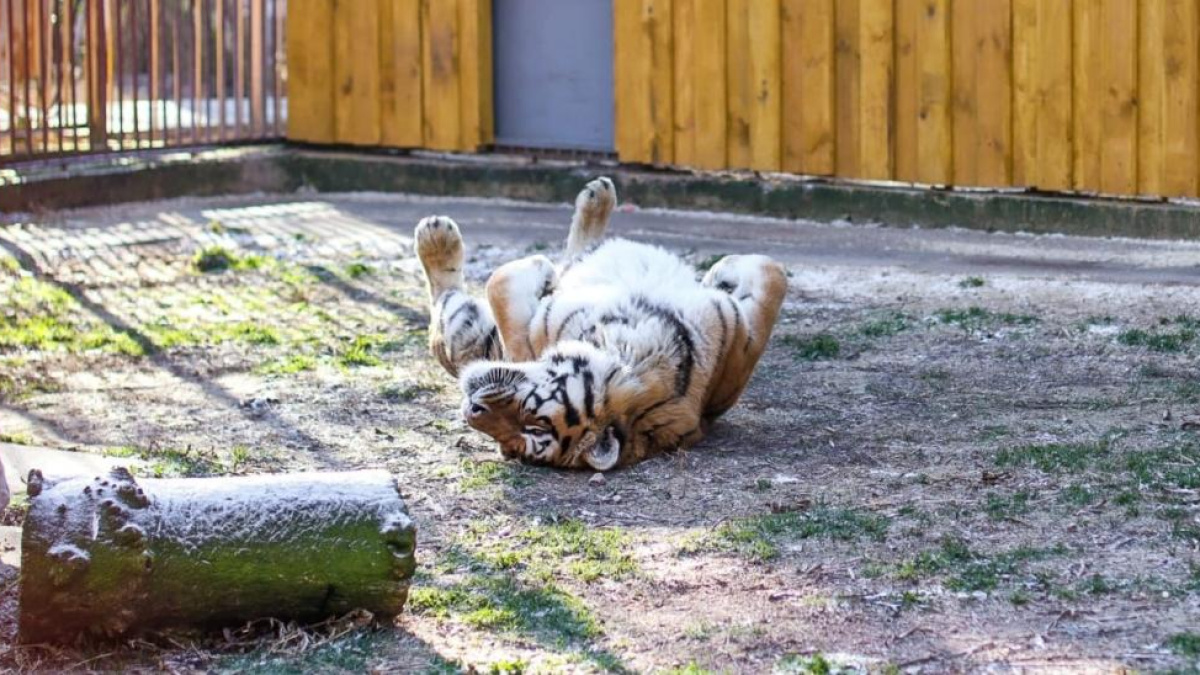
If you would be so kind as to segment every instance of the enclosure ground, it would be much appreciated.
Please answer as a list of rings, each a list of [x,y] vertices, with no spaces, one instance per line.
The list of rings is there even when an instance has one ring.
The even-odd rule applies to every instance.
[[[0,440],[145,459],[144,473],[180,475],[385,467],[396,474],[420,530],[420,568],[407,611],[392,628],[373,627],[360,616],[310,628],[263,623],[225,634],[81,649],[13,646],[13,571],[0,570],[0,668],[400,672],[608,670],[690,672],[962,671],[990,667],[1087,670],[1195,668],[1200,648],[1200,244],[895,229],[622,209],[614,217],[614,233],[666,245],[703,269],[725,253],[767,252],[788,265],[792,285],[775,336],[746,395],[700,446],[604,476],[538,469],[503,461],[493,445],[459,421],[457,387],[425,352],[426,299],[409,237],[418,217],[440,212],[458,219],[468,243],[468,275],[477,286],[496,265],[529,252],[554,252],[565,238],[569,207],[369,194],[219,197],[45,214],[0,229]],[[20,501],[5,519],[20,522]]]

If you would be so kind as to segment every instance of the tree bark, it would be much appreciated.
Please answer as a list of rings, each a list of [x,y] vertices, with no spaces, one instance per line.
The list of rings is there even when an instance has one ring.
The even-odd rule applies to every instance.
[[[120,467],[96,479],[74,478],[51,483],[35,470],[29,477],[30,508],[23,531],[19,636],[22,642],[63,641],[85,634],[112,637],[168,628],[214,628],[266,617],[312,622],[360,608],[388,618],[401,612],[415,566],[415,531],[392,476],[385,471],[188,479],[136,479]]]

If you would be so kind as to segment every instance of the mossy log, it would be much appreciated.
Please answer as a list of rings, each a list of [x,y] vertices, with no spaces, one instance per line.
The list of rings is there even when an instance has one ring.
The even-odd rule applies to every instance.
[[[415,566],[415,531],[392,476],[385,471],[267,475],[244,477],[136,480],[127,470],[120,468],[94,479],[74,478],[52,483],[35,470],[29,476],[30,509],[24,525],[20,595],[19,637],[22,642],[69,641],[83,634],[112,637],[173,628],[214,628],[266,617],[312,622],[360,608],[386,618],[401,612]]]

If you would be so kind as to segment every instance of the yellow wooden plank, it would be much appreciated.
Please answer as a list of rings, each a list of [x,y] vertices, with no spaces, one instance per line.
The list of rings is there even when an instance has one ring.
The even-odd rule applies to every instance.
[[[835,71],[836,55],[835,32],[836,25],[834,0],[783,0],[781,11],[782,69],[783,121],[782,166],[783,170],[818,175],[832,175],[835,170]]]
[[[781,166],[782,136],[781,132],[782,108],[780,0],[756,0],[748,13],[751,61],[749,74],[754,88],[750,119],[751,139],[751,168],[763,171],[779,171]]]
[[[1139,106],[1138,173],[1140,193],[1167,196],[1189,196],[1197,194],[1197,83],[1198,71],[1197,56],[1199,11],[1197,0],[1150,0],[1140,3]]]
[[[952,33],[952,76],[954,96],[952,110],[954,183],[958,185],[979,185],[976,153],[980,144],[979,123],[977,119],[979,96],[976,68],[979,37],[975,24],[975,0],[959,0],[952,5],[951,19]]]
[[[640,95],[648,87],[649,67],[646,44],[640,29],[641,0],[613,0],[614,81],[614,141],[619,159],[629,162],[646,162],[650,154],[646,146],[648,109]]]
[[[923,183],[944,185],[952,182],[953,162],[951,104],[951,65],[950,0],[925,0],[916,22],[916,31],[918,51],[917,68],[919,79],[918,89],[917,150],[916,180]]]
[[[727,130],[729,163],[732,168],[749,168],[776,172],[780,168],[781,142],[781,124],[780,13],[779,0],[728,0],[727,10],[729,126]]]
[[[860,40],[861,65],[860,84],[861,123],[860,140],[860,169],[862,179],[891,179],[893,174],[892,149],[892,97],[894,52],[893,47],[893,0],[860,0],[861,35]]]
[[[1041,105],[1038,118],[1039,172],[1038,186],[1045,189],[1062,191],[1071,189],[1073,181],[1073,98],[1072,87],[1073,57],[1070,37],[1072,33],[1072,3],[1061,0],[1042,0],[1040,7],[1038,44],[1045,55],[1040,94]]]
[[[1102,132],[1101,111],[1103,85],[1103,44],[1097,44],[1098,32],[1097,27],[1101,19],[1100,0],[1084,0],[1073,4],[1074,44],[1073,71],[1074,89],[1074,186],[1076,190],[1097,191],[1101,189],[1100,168],[1102,160],[1101,136]]]
[[[1013,181],[1015,185],[1050,190],[1069,190],[1072,186],[1073,106],[1071,37],[1072,33],[1071,0],[1014,0],[1013,11],[1014,73],[1013,108]]]
[[[461,150],[474,151],[494,140],[492,76],[492,65],[491,0],[459,0],[460,61],[460,88],[462,143]]]
[[[662,164],[672,163],[674,155],[673,132],[672,8],[670,0],[614,0],[614,73],[616,96],[615,137],[618,155],[623,161]]]
[[[333,24],[333,0],[289,0],[287,16],[288,82],[289,107],[287,125],[288,139],[316,143],[331,143],[335,140],[334,125]]]
[[[1102,0],[1104,15],[1103,35],[1101,41],[1105,63],[1104,80],[1106,91],[1103,108],[1103,161],[1101,171],[1101,190],[1108,193],[1133,194],[1137,189],[1137,143],[1138,91],[1137,84],[1138,16],[1136,0]]]
[[[1164,187],[1163,164],[1162,158],[1165,153],[1165,66],[1166,54],[1164,17],[1166,13],[1164,1],[1140,2],[1139,13],[1140,30],[1139,39],[1139,125],[1138,166],[1139,190],[1148,194],[1161,193]]]
[[[651,62],[652,68],[651,97],[652,121],[655,141],[652,154],[653,162],[667,164],[673,162],[674,155],[673,114],[673,71],[672,0],[647,0],[649,5],[645,24],[652,37]]]
[[[423,0],[421,25],[423,70],[422,74],[424,138],[427,147],[439,150],[458,150],[462,148],[464,135],[461,126],[461,113],[459,43],[458,0]]]
[[[926,3],[922,0],[895,0],[895,116],[894,157],[895,179],[908,182],[917,182],[919,169],[919,134],[921,77],[919,55],[918,25]]]
[[[1029,187],[1037,187],[1040,180],[1038,158],[1040,147],[1038,142],[1037,127],[1038,119],[1042,106],[1040,95],[1042,83],[1041,72],[1050,65],[1042,62],[1044,57],[1039,39],[1039,13],[1042,0],[1013,0],[1013,9],[1014,137],[1013,174],[1014,184]]]
[[[954,154],[954,177],[956,185],[1000,187],[1011,185],[1012,151],[1012,119],[1011,0],[974,0],[952,3],[954,101],[953,114]]]
[[[1138,104],[1137,81],[1138,11],[1134,0],[1082,0],[1074,4],[1075,65],[1074,76],[1076,93],[1075,124],[1075,185],[1077,189],[1112,194],[1133,194],[1137,188],[1138,153],[1137,148]]]
[[[334,67],[337,86],[335,97],[335,126],[336,140],[340,143],[374,146],[380,144],[379,67],[379,23],[378,0],[337,0],[333,24],[335,48]]]
[[[380,7],[380,112],[381,144],[393,147],[418,147],[423,144],[420,9],[420,0],[382,0]]]
[[[694,73],[699,51],[711,51],[711,45],[704,45],[697,51],[697,31],[702,29],[696,18],[697,0],[675,0],[673,10],[673,55],[675,72],[673,98],[673,128],[675,152],[674,162],[679,166],[697,166],[695,145],[697,140],[696,119],[697,108],[695,90],[698,83]]]
[[[673,39],[675,79],[674,104],[674,144],[676,164],[707,169],[718,169],[727,167],[726,142],[726,109],[727,105],[725,60],[726,48],[725,0],[674,0],[674,35]]]
[[[981,40],[977,74],[979,84],[980,106],[978,117],[980,125],[980,137],[978,177],[982,185],[997,186],[1011,186],[1012,148],[1012,127],[1011,0],[983,0],[975,20]]]
[[[861,97],[861,77],[862,61],[860,47],[860,0],[836,0],[836,65],[835,104],[837,113],[835,122],[836,174],[843,177],[861,177],[860,151]]]
[[[746,169],[753,165],[753,152],[751,134],[751,119],[755,86],[751,74],[751,43],[749,13],[751,6],[756,0],[727,0],[726,28],[727,32],[727,89],[728,101],[727,152],[729,168]]]
[[[1166,55],[1166,100],[1164,104],[1165,150],[1164,157],[1164,185],[1159,193],[1171,196],[1197,196],[1200,177],[1200,164],[1197,160],[1198,132],[1200,97],[1198,93],[1198,78],[1200,74],[1197,51],[1200,46],[1200,4],[1195,0],[1166,0],[1167,16],[1165,33]]]

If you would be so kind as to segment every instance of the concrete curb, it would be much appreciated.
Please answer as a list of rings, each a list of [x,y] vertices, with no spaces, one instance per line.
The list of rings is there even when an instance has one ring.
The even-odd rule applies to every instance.
[[[540,162],[504,156],[442,156],[430,154],[391,155],[287,146],[270,146],[235,149],[167,152],[129,157],[95,157],[30,165],[0,171],[0,211],[11,213],[61,209],[101,204],[191,196],[310,190],[321,192],[381,191],[433,195],[496,197],[542,202],[571,202],[584,179],[603,173],[613,177],[623,200],[640,206],[715,211],[822,221],[845,220],[897,226],[956,227],[995,231],[1138,237],[1153,239],[1200,239],[1200,206],[1178,203],[1035,194],[1020,192],[975,192],[920,189],[902,186],[816,180],[778,175],[665,171],[611,164]]]

